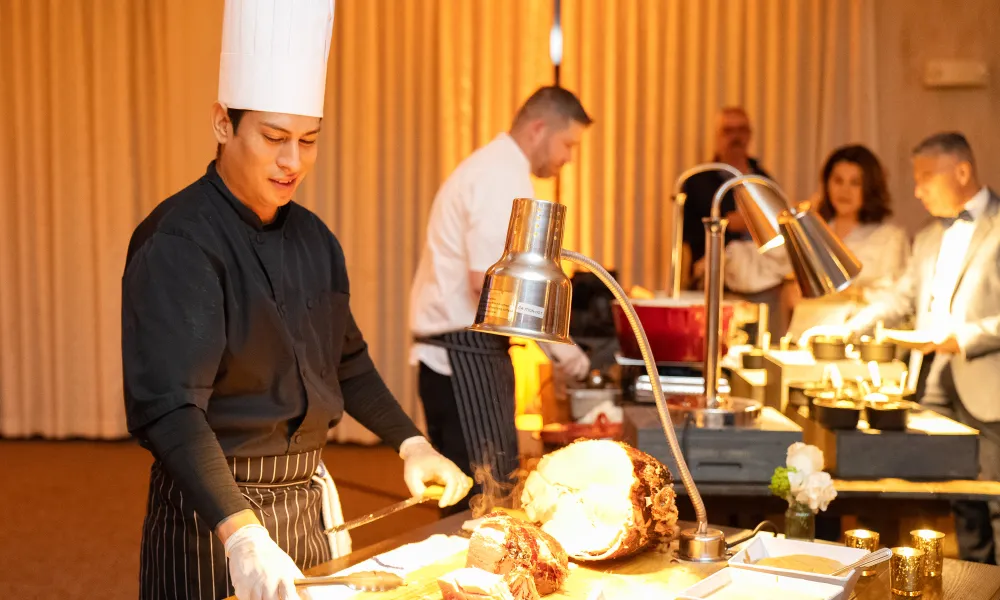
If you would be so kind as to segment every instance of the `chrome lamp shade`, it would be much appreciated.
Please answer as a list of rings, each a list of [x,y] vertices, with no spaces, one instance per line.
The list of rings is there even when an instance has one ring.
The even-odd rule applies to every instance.
[[[752,238],[760,251],[764,252],[780,245],[784,242],[780,229],[780,217],[788,208],[787,204],[779,197],[772,193],[770,189],[749,182],[734,190],[737,208],[743,216]]]
[[[752,238],[761,253],[784,244],[804,297],[813,298],[844,290],[860,272],[861,264],[857,259],[808,203],[793,208],[782,190],[772,181],[761,176],[750,175],[728,180],[716,194],[718,204],[728,190],[733,189],[738,209],[744,217]]]
[[[858,260],[834,234],[828,226],[814,211],[809,210],[807,205],[801,211],[784,215],[781,220],[780,228],[790,260],[803,296],[807,298],[815,298],[841,291],[847,287],[860,272],[862,265]]]
[[[569,320],[571,304],[571,284],[559,263],[566,209],[565,205],[521,198],[515,200],[509,223],[507,238],[502,258],[487,270],[474,324],[469,328],[473,331],[519,337],[545,342],[572,343],[569,334]]]

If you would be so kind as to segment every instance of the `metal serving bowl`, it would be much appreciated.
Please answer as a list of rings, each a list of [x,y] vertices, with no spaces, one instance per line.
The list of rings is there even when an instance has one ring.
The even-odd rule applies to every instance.
[[[847,339],[841,336],[816,336],[810,340],[811,351],[816,360],[824,360],[829,361],[840,360],[844,360],[846,356]]]
[[[817,398],[813,403],[813,408],[816,420],[821,425],[828,429],[855,429],[859,422],[862,409],[862,405],[855,401],[850,399]]]
[[[877,342],[873,339],[868,337],[863,337],[855,347],[858,349],[861,361],[866,363],[873,361],[879,363],[891,362],[896,357],[896,344],[891,342],[885,341]]]

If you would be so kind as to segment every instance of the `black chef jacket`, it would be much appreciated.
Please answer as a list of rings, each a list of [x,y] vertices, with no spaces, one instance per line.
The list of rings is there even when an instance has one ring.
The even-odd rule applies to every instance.
[[[193,405],[202,409],[226,456],[255,457],[301,452],[324,446],[328,432],[346,412],[396,449],[405,438],[421,435],[384,384],[368,354],[367,346],[349,308],[349,285],[343,252],[335,236],[315,214],[293,202],[281,208],[274,222],[266,225],[228,190],[212,163],[202,178],[158,206],[135,230],[129,246],[123,281],[123,353],[124,387],[128,429],[134,434],[175,409]]]
[[[684,184],[682,189],[687,196],[684,207],[683,240],[691,249],[691,266],[704,256],[706,240],[703,219],[710,216],[712,203],[715,194],[730,176],[717,171],[708,171],[691,176]],[[723,217],[737,209],[733,192],[730,190],[723,199],[720,206],[720,212]],[[749,163],[751,173],[771,178],[760,166],[757,160],[750,158]],[[745,234],[728,230],[725,234],[725,243],[742,238]],[[713,162],[718,162],[717,157]]]

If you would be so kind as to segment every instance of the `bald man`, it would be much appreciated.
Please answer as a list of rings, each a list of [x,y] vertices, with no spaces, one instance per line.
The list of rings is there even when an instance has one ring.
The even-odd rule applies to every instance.
[[[725,107],[718,113],[714,156],[712,161],[731,165],[744,174],[756,174],[770,178],[769,174],[761,168],[758,161],[749,155],[749,147],[752,137],[752,128],[748,114],[742,107]],[[698,262],[705,254],[705,236],[703,218],[709,217],[713,196],[727,178],[720,172],[707,172],[690,177],[682,189],[688,195],[684,208],[683,241],[690,248],[692,265]],[[726,231],[726,242],[746,236],[748,232],[742,217],[737,211],[734,197],[731,191],[723,200],[721,210],[728,223]]]

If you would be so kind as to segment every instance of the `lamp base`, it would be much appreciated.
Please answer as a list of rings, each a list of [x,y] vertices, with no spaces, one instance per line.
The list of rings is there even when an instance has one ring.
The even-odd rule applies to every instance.
[[[693,562],[718,562],[726,559],[727,545],[725,537],[722,531],[710,528],[700,531],[695,528],[680,531],[678,559]]]
[[[682,404],[672,404],[668,398],[668,406],[672,416],[676,415],[679,422],[699,428],[708,429],[717,429],[745,427],[754,427],[759,421],[763,407],[760,402],[746,398],[724,395],[720,395],[715,406],[702,395],[697,402],[686,402]]]

